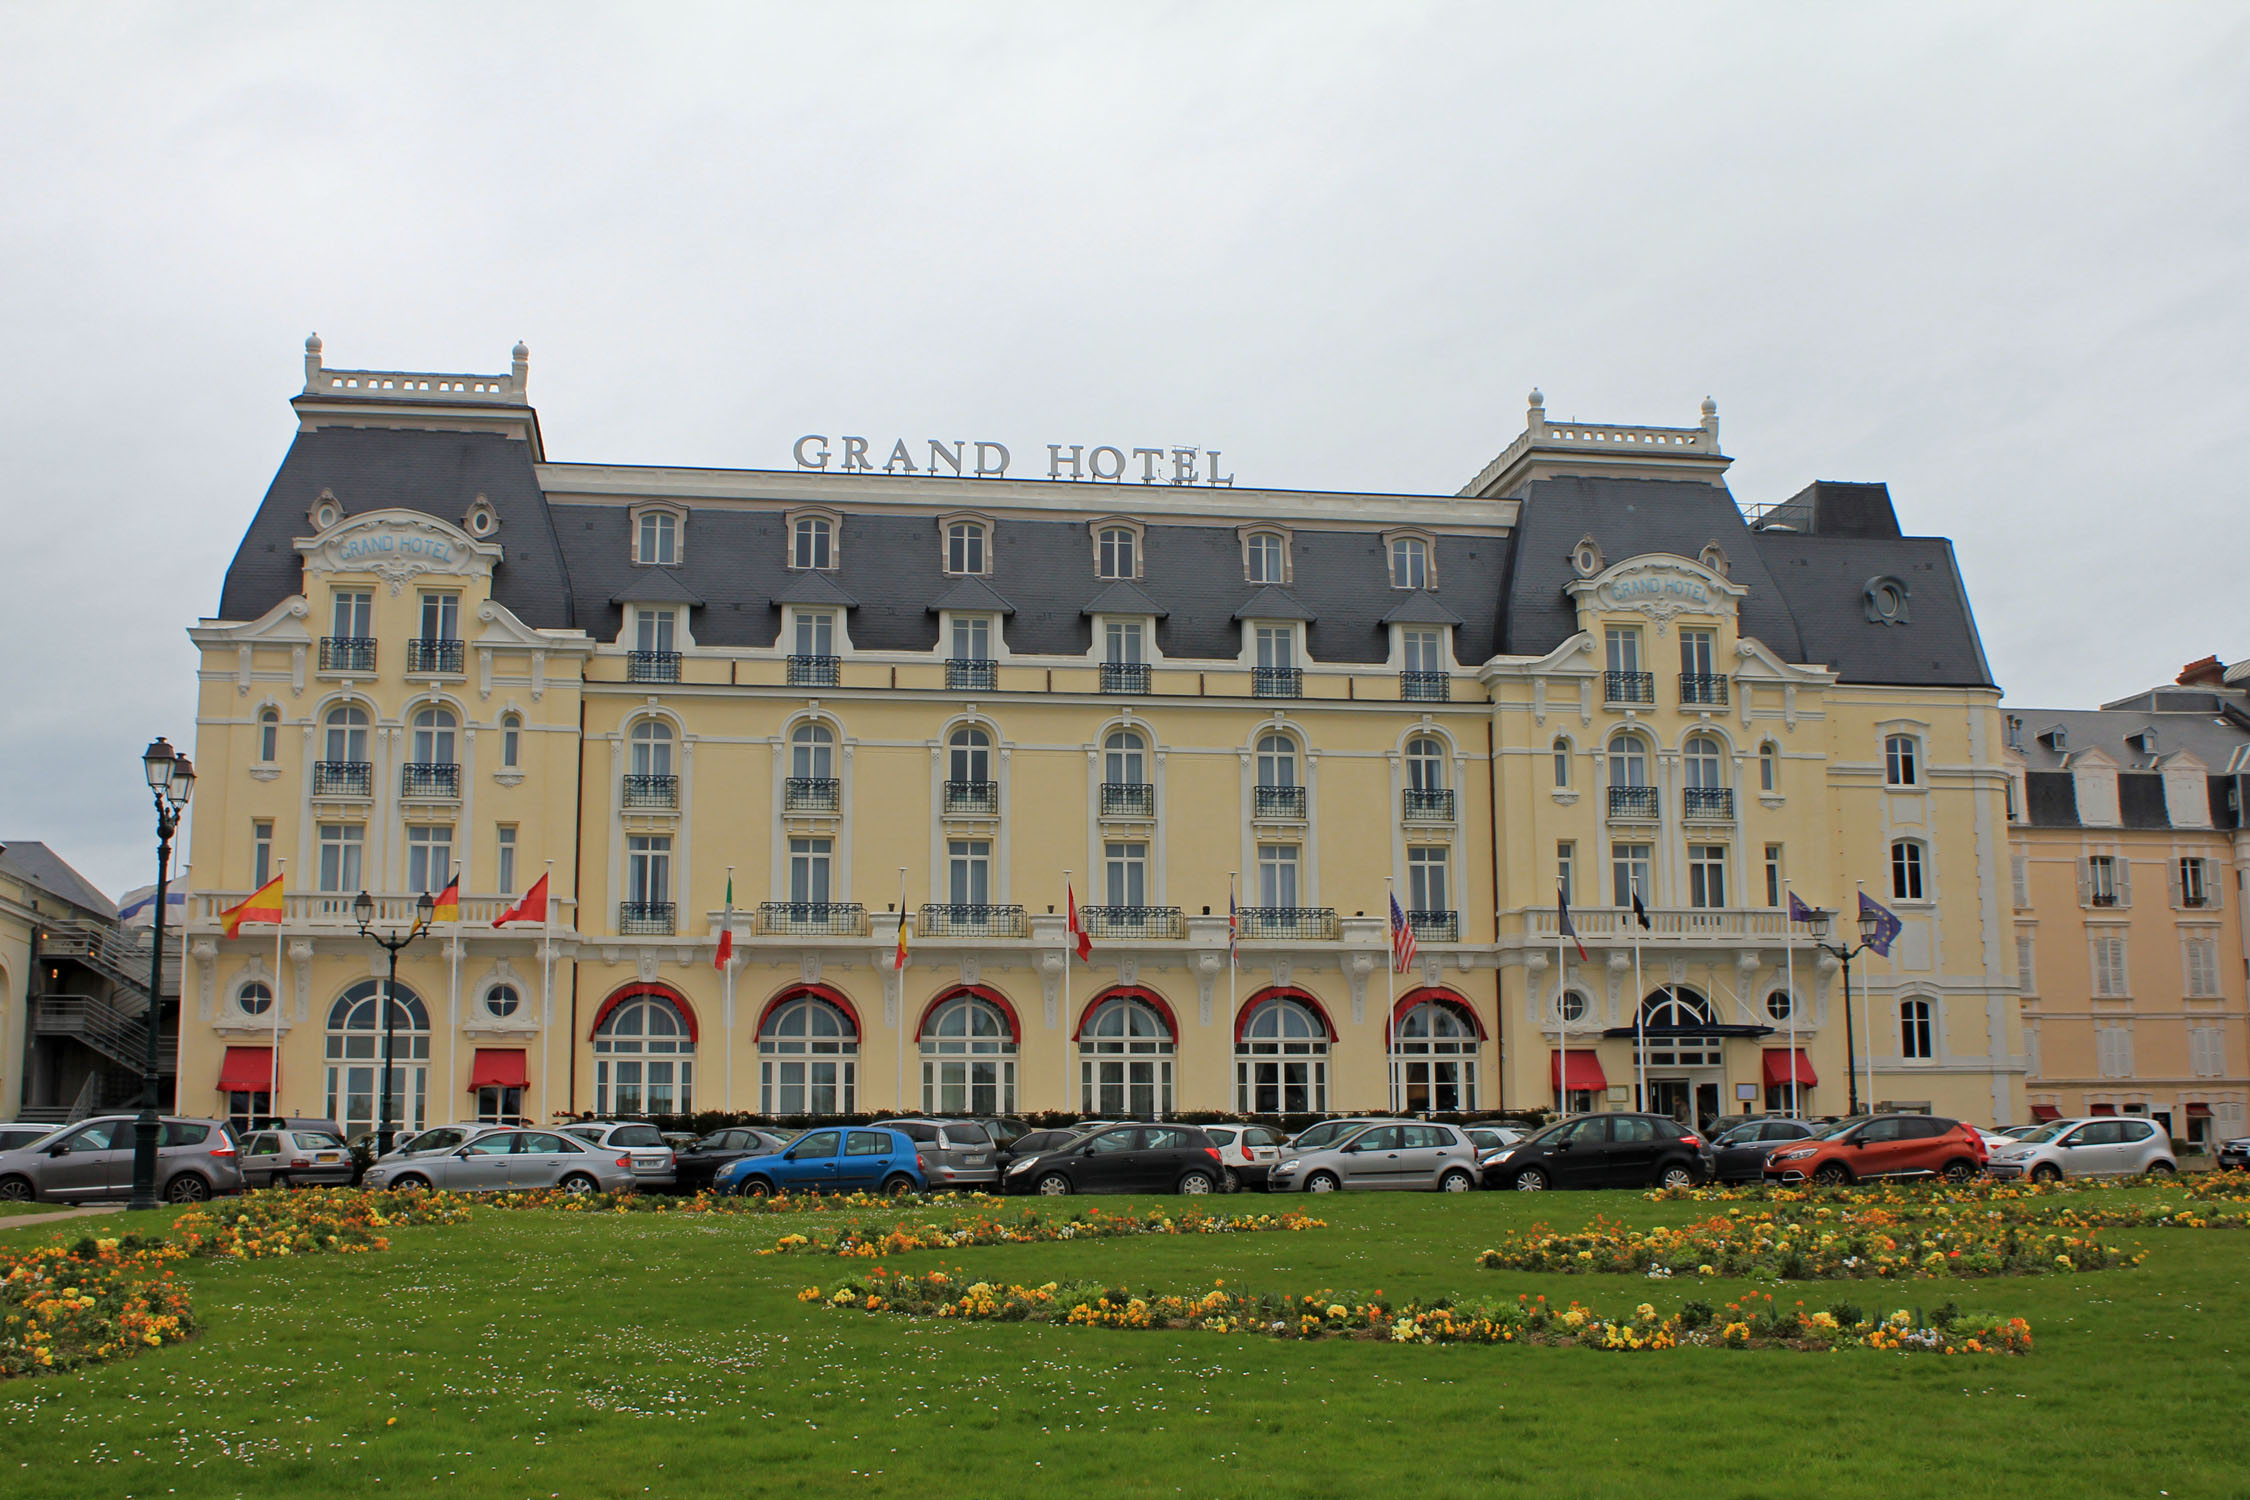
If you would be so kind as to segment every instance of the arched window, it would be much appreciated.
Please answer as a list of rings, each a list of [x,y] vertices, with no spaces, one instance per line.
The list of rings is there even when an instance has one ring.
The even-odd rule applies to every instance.
[[[1708,734],[1698,733],[1689,736],[1682,747],[1688,789],[1717,789],[1726,786],[1723,748],[1717,738]]]
[[[1119,729],[1110,732],[1105,739],[1104,781],[1108,784],[1137,786],[1148,784],[1145,737],[1135,731]]]
[[[671,566],[677,563],[677,520],[670,512],[650,511],[640,515],[638,534],[638,561],[645,565]]]
[[[330,762],[363,763],[368,760],[368,734],[369,716],[363,708],[352,704],[344,704],[331,709],[325,717],[325,742],[323,759]]]
[[[1649,785],[1649,753],[1646,741],[1636,734],[1621,734],[1609,743],[1609,779],[1612,786],[1645,787]]]
[[[1886,784],[1895,787],[1912,787],[1920,784],[1918,764],[1919,746],[1915,737],[1907,734],[1893,734],[1886,738],[1885,754]]]
[[[949,738],[949,781],[956,783],[987,783],[993,780],[991,773],[991,737],[984,729],[974,726],[964,726],[953,731]]]
[[[826,781],[834,778],[834,735],[828,727],[815,721],[797,725],[791,736],[791,778]]]
[[[1667,986],[1645,996],[1640,1009],[1640,1027],[1646,1050],[1646,1068],[1718,1067],[1722,1059],[1722,1040],[1712,1032],[1717,1024],[1707,999],[1685,986]]]
[[[1924,899],[1923,851],[1920,844],[1911,840],[1897,840],[1891,844],[1891,878],[1893,899],[1915,901]]]
[[[521,765],[521,741],[522,721],[520,715],[511,712],[503,715],[500,722],[501,734],[501,764],[504,769],[515,769]]]
[[[1098,575],[1105,579],[1130,579],[1138,576],[1136,564],[1136,534],[1128,527],[1110,527],[1100,530],[1098,541]]]
[[[986,570],[986,530],[982,523],[971,521],[955,521],[948,526],[946,568],[947,573],[982,575]]]
[[[1761,745],[1759,755],[1760,791],[1767,793],[1778,791],[1780,751],[1777,745],[1769,740]]]
[[[267,984],[259,981],[252,981],[241,986],[236,995],[237,1006],[245,1014],[251,1016],[263,1016],[273,1004],[273,992]]]
[[[1247,1114],[1321,1113],[1327,1110],[1326,1074],[1330,1040],[1325,1022],[1309,1007],[1297,999],[1276,996],[1254,1006],[1244,1020],[1236,1047],[1237,1109]]]
[[[1428,586],[1428,546],[1422,539],[1414,537],[1397,537],[1390,544],[1391,580],[1393,588],[1408,589],[1419,589]]]
[[[1173,1069],[1176,1044],[1169,1025],[1155,1007],[1137,998],[1118,996],[1102,1002],[1088,1018],[1080,1032],[1081,1084],[1079,1109],[1092,1115],[1146,1118],[1169,1114],[1173,1107]]]
[[[831,521],[821,517],[799,517],[795,523],[792,565],[796,569],[825,570],[833,566],[833,530]]]
[[[1441,791],[1446,788],[1445,749],[1443,742],[1432,736],[1417,736],[1409,741],[1406,747],[1405,762],[1409,790],[1421,792]]]
[[[1410,1008],[1394,1027],[1391,1048],[1392,1089],[1401,1109],[1409,1113],[1470,1111],[1477,1108],[1476,1066],[1479,1044],[1474,1023],[1457,1006],[1434,1000],[1426,1000]]]
[[[1932,1005],[1928,1000],[1910,998],[1901,1002],[1900,1013],[1902,1057],[1909,1060],[1929,1060],[1935,1058]]]
[[[668,776],[673,774],[673,730],[665,720],[644,718],[635,723],[629,734],[630,775],[639,776]]]
[[[385,980],[368,979],[349,987],[331,1008],[326,1037],[326,1117],[341,1124],[346,1135],[381,1125],[378,1088],[383,1069]],[[395,1132],[419,1131],[427,1125],[427,1081],[431,1023],[420,997],[404,983],[395,986],[390,1007],[389,1123]]]
[[[604,1016],[595,1034],[595,1112],[598,1116],[691,1113],[695,1042],[690,1025],[678,1007],[665,996],[644,994],[626,999]]]
[[[416,713],[412,727],[411,760],[418,765],[452,765],[456,758],[455,752],[457,721],[452,711],[441,707],[426,707]]]
[[[1282,733],[1269,733],[1260,737],[1257,747],[1257,784],[1261,787],[1292,787],[1298,784],[1297,769],[1297,748],[1293,739]]]
[[[1285,582],[1284,569],[1284,544],[1281,536],[1275,533],[1262,532],[1252,534],[1246,541],[1246,576],[1251,583],[1280,585]]]
[[[991,1115],[1012,1113],[1016,1107],[1016,1042],[1008,1019],[998,1006],[978,996],[962,994],[943,1002],[928,1017],[921,1034],[923,1109],[933,1113]]]
[[[1571,747],[1567,738],[1557,737],[1552,746],[1554,787],[1558,790],[1568,789],[1571,779]]]
[[[856,1069],[860,1038],[852,1019],[836,1005],[817,996],[802,995],[775,1008],[758,1035],[761,1064],[761,1112],[771,1115],[852,1113],[856,1107]]]
[[[278,759],[278,735],[280,724],[279,709],[268,707],[260,711],[258,719],[258,758],[261,763],[272,763]]]

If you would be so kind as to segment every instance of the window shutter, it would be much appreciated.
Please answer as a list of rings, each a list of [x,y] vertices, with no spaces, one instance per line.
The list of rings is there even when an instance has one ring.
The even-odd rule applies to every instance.
[[[2012,858],[2013,901],[2016,908],[2028,908],[2030,903],[2028,872],[2028,856],[2018,854]]]
[[[2078,903],[2083,907],[2090,907],[2092,903],[2092,891],[2091,862],[2087,857],[2081,857],[2076,861],[2078,892]]]
[[[2035,1077],[2041,1073],[2039,1024],[2034,1021],[2024,1024],[2023,1031],[2027,1070],[2028,1075]]]
[[[2181,907],[2183,899],[2183,870],[2186,862],[2182,860],[2174,860],[2167,863],[2168,891],[2170,905],[2176,909]]]
[[[2129,907],[2131,903],[2131,862],[2128,856],[2120,854],[2113,858],[2112,868],[2114,872],[2116,903],[2119,907]]]
[[[2020,991],[2026,994],[2036,994],[2036,978],[2034,966],[2034,939],[2020,934],[2016,940],[2017,964]]]

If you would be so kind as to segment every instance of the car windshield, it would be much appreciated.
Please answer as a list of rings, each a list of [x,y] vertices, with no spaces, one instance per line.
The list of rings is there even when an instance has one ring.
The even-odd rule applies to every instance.
[[[2069,1130],[2075,1122],[2065,1121],[2047,1124],[2020,1139],[2026,1144],[2036,1145],[2053,1141]]]
[[[1730,1145],[1750,1143],[1761,1140],[1764,1127],[1763,1122],[1753,1122],[1737,1126],[1728,1131],[1715,1142],[1719,1145]]]
[[[1874,1117],[1868,1116],[1854,1116],[1835,1121],[1814,1130],[1811,1139],[1839,1139],[1858,1127],[1868,1123]]]

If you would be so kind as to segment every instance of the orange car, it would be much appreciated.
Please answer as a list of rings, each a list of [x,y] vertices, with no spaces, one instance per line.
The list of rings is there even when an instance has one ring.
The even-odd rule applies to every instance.
[[[1980,1134],[1967,1123],[1918,1113],[1850,1117],[1836,1122],[1812,1138],[1779,1148],[1767,1158],[1762,1175],[1768,1182],[1794,1182],[1808,1179],[1825,1184],[1847,1183],[1870,1178],[1935,1175],[1962,1182],[1982,1172],[1988,1152]]]

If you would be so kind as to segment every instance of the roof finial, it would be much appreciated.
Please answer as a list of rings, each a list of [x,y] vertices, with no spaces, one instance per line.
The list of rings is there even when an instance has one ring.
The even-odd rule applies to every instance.
[[[309,335],[305,342],[305,350],[308,355],[318,355],[322,353],[324,347],[323,342],[316,331]]]
[[[1701,404],[1701,411],[1704,417],[1714,417],[1717,413],[1717,406],[1715,400],[1711,396],[1707,395]]]

